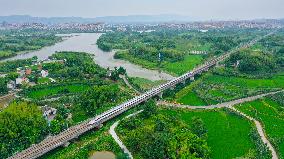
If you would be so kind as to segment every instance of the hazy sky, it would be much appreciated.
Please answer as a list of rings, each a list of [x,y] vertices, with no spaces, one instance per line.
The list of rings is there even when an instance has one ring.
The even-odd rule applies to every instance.
[[[284,18],[284,0],[0,0],[0,15],[20,15],[24,14],[26,15],[50,17],[57,16],[73,16],[90,17],[124,15],[141,15],[148,14],[146,15],[161,14],[171,14],[184,15],[199,19],[207,20],[214,19],[243,19],[266,18]]]

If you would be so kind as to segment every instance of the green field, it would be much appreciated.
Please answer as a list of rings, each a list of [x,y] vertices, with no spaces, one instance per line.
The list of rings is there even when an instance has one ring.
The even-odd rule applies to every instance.
[[[191,70],[197,65],[202,63],[203,59],[202,55],[189,55],[185,56],[184,60],[177,62],[166,62],[162,64],[162,70],[163,70],[172,74],[177,75],[181,75]]]
[[[284,77],[283,73],[281,74],[277,74],[270,78],[264,79],[253,79],[241,77],[230,77],[218,75],[208,74],[194,82],[193,81],[193,86],[186,87],[180,91],[176,95],[176,101],[185,104],[190,105],[194,105],[215,104],[221,102],[230,101],[236,99],[254,95],[259,94],[265,92],[272,91],[284,88]]]
[[[276,102],[268,98],[266,98],[266,99],[254,101],[236,106],[237,109],[254,118],[258,120],[263,124],[265,131],[265,132],[274,146],[278,149],[279,154],[282,159],[284,158],[284,110],[284,106],[280,105]]]
[[[143,92],[148,90],[165,82],[166,81],[152,81],[147,79],[136,77],[129,77],[129,79],[128,77],[129,81],[134,88],[138,90]]]
[[[137,64],[149,69],[160,69],[173,75],[178,76],[183,74],[193,69],[196,65],[201,64],[203,60],[203,56],[201,55],[186,55],[182,61],[175,62],[163,61],[160,66],[156,63],[158,62],[153,62],[146,60],[134,57],[124,50],[125,51],[118,51],[115,56],[117,58],[127,60],[135,64]]]
[[[68,93],[79,93],[87,90],[91,86],[89,86],[85,84],[72,84],[68,85],[62,85],[46,87],[41,89],[33,90],[27,93],[26,95],[28,98],[37,99],[43,99],[43,98],[55,96]]]
[[[211,158],[216,159],[226,159],[246,156],[250,153],[255,154],[256,152],[255,148],[255,144],[249,135],[252,130],[252,123],[245,119],[233,113],[230,113],[225,110],[200,111],[171,110],[164,109],[159,110],[159,115],[164,115],[170,117],[176,117],[176,121],[182,121],[190,125],[193,117],[200,117],[203,121],[208,131],[208,137],[207,142],[209,147],[211,151]],[[149,126],[148,122],[156,118],[152,118],[144,120],[140,124],[145,126]],[[131,135],[130,132],[125,132],[126,135],[121,138],[127,137],[127,135]],[[126,130],[122,129],[124,133]]]
[[[183,104],[191,103],[195,106],[203,106],[208,104],[202,100],[196,93],[191,91],[192,92],[187,93],[186,95],[181,97],[177,102]]]
[[[38,78],[38,81],[36,81],[40,84],[42,84],[49,83],[51,80],[48,78]]]
[[[235,115],[229,114],[222,110],[218,111],[183,111],[165,110],[161,113],[165,113],[171,116],[178,116],[187,123],[189,123],[193,117],[200,117],[204,122],[208,131],[208,144],[211,149],[212,153],[212,159],[224,159],[231,158],[240,157],[244,156],[248,154],[250,150],[254,150],[254,144],[251,140],[249,136],[252,126],[250,122],[240,117]]]

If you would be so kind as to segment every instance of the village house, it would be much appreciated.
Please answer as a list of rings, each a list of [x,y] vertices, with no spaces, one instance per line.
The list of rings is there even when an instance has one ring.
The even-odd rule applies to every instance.
[[[10,80],[7,84],[7,88],[11,90],[14,90],[16,87],[16,82],[11,80],[11,82]]]
[[[26,68],[25,73],[27,75],[31,75],[32,71],[32,69],[30,68]]]
[[[50,120],[51,121],[55,118],[57,111],[57,109],[50,107],[49,108],[46,104],[43,108],[42,106],[43,115],[50,124]]]
[[[43,77],[47,77],[48,75],[48,70],[41,70],[41,76]]]
[[[25,83],[29,83],[29,79],[25,77],[18,77],[20,78],[16,78],[16,85],[21,85]]]
[[[194,50],[189,53],[193,54],[197,54],[195,55],[202,54],[207,54],[207,52],[205,51],[198,51]]]

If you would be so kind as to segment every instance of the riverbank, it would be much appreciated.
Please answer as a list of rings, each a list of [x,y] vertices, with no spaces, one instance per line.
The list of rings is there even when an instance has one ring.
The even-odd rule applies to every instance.
[[[28,54],[31,52],[33,52],[41,50],[45,48],[46,47],[50,47],[65,40],[64,38],[59,36],[53,35],[48,35],[50,36],[36,37],[38,36],[32,37],[36,39],[29,39],[31,40],[25,39],[19,39],[15,38],[14,40],[17,41],[12,45],[16,45],[7,49],[7,48],[2,51],[0,51],[0,62],[4,62],[7,61],[12,60],[17,56],[24,54]],[[9,45],[9,42],[5,42],[5,39],[3,42],[2,40],[3,46],[1,46],[5,48],[5,45]],[[21,43],[29,43],[25,45],[24,45]],[[38,41],[36,42],[30,42],[32,41]],[[0,50],[4,49],[2,48],[0,48]],[[28,38],[30,37],[28,36],[27,36]]]
[[[161,80],[170,80],[174,78],[174,77],[168,74],[164,73],[159,73],[159,71],[146,69],[127,61],[116,59],[113,57],[116,52],[107,52],[103,51],[95,44],[99,38],[103,33],[77,33],[75,34],[68,34],[74,36],[69,37],[61,42],[57,43],[53,46],[45,47],[39,50],[26,53],[27,54],[21,54],[11,58],[7,59],[3,61],[22,59],[32,58],[33,56],[37,56],[39,60],[43,60],[54,54],[55,52],[62,51],[85,52],[89,53],[94,55],[94,61],[99,65],[104,68],[108,68],[113,69],[121,66],[125,68],[127,72],[128,76],[134,77],[138,77],[143,78],[154,81]],[[67,37],[66,33],[64,37]]]

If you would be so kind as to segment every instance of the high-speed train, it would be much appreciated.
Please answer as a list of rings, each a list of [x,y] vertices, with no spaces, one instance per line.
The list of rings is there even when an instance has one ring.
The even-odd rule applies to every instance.
[[[97,123],[98,124],[104,119],[115,114],[116,113],[125,110],[125,109],[138,104],[156,95],[162,91],[169,88],[174,85],[192,76],[194,76],[193,72],[189,72],[185,74],[168,82],[150,90],[143,94],[139,96],[137,96],[130,100],[124,103],[109,110],[101,114],[96,116],[93,120],[89,121],[88,125],[93,125]]]

